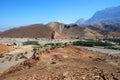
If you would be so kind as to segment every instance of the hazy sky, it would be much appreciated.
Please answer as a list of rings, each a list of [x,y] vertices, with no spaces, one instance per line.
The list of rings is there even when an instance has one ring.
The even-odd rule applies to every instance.
[[[18,26],[31,24],[36,23],[41,23],[45,24],[52,21],[57,21],[65,23],[73,23],[80,18],[89,19],[96,11],[107,8],[108,7],[112,7],[119,6],[120,4],[120,0],[0,0],[0,25],[11,26]]]

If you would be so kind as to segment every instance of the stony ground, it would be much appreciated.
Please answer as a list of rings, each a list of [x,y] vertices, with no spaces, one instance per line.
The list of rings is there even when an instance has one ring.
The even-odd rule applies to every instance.
[[[13,50],[14,49],[1,43],[0,44],[0,54],[3,53],[7,53]]]
[[[30,58],[33,54],[33,52],[32,45],[23,46],[17,47],[19,46],[14,46],[15,47],[14,50],[10,51],[10,50],[12,47],[12,46],[8,46],[4,45],[4,47],[3,45],[1,49],[0,47],[0,51],[6,52],[5,51],[7,50],[9,52],[4,53],[0,53],[0,73],[1,73],[10,68],[10,67],[15,65],[19,63],[20,62],[22,62],[28,58]],[[7,49],[2,49],[5,48]]]
[[[67,47],[52,48],[48,50],[43,51],[39,49],[36,53],[37,58],[32,57],[29,59],[23,62],[16,65],[17,66],[12,67],[8,70],[7,70],[0,76],[0,80],[119,80],[120,78],[120,57],[116,57],[111,55],[103,54],[86,50],[82,48],[73,46],[65,46]]]

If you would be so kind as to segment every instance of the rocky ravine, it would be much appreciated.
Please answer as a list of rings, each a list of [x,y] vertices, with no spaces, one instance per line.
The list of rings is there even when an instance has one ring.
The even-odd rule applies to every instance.
[[[36,51],[35,55],[31,58],[10,68],[10,69],[6,71],[0,76],[0,80],[119,80],[120,78],[120,57],[114,57],[110,55],[98,53],[83,49],[79,47],[73,46],[67,46],[65,47],[60,47],[43,50],[40,49]]]

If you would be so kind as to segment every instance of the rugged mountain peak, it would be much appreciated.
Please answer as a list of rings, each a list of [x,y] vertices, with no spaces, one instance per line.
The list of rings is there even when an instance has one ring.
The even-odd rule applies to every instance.
[[[90,23],[91,22],[99,21],[104,20],[108,20],[112,19],[110,20],[114,19],[114,20],[119,18],[120,20],[120,6],[116,6],[118,7],[113,7],[107,8],[103,10],[97,11],[93,16],[93,17],[86,21]]]
[[[84,22],[84,26],[85,25],[92,29],[99,31],[103,30],[115,32],[120,32],[120,6],[116,6],[118,7],[112,7],[108,8],[98,11],[89,19]],[[78,20],[77,24],[78,23],[81,23],[82,22]],[[82,24],[78,24],[80,25]]]
[[[81,18],[74,23],[80,25],[81,25],[85,23],[85,19],[83,18]]]

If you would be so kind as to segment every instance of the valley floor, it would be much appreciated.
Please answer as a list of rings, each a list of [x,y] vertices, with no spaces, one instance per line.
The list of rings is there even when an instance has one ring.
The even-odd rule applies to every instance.
[[[120,50],[107,49],[101,48],[95,47],[97,48],[93,47],[83,47],[83,48],[97,52],[98,52],[110,55],[116,56],[120,56]]]

